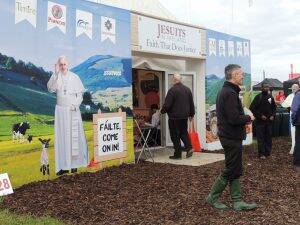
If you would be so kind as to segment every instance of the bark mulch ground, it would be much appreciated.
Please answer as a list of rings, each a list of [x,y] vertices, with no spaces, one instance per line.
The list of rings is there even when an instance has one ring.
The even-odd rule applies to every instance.
[[[256,202],[258,206],[257,210],[251,212],[217,211],[204,203],[204,199],[207,194],[214,180],[223,167],[223,162],[197,167],[181,166],[166,164],[143,163],[136,165],[123,165],[119,167],[110,168],[94,173],[87,173],[61,177],[51,181],[46,181],[28,184],[17,189],[13,195],[6,197],[1,207],[7,208],[13,212],[22,214],[27,213],[36,216],[49,215],[71,224],[197,224],[239,225],[250,224],[265,224],[269,225],[300,224],[300,201],[299,176],[292,168],[292,156],[288,154],[290,147],[289,139],[279,138],[273,141],[274,145],[272,156],[265,160],[258,160],[256,152],[256,146],[247,146],[244,150],[244,175],[241,180],[245,200]],[[231,206],[228,187],[221,198],[224,202]]]

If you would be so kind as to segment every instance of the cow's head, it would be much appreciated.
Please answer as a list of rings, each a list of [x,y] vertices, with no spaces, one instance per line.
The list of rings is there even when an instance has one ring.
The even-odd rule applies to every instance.
[[[43,144],[41,145],[45,148],[48,148],[49,147],[49,143],[51,139],[43,139],[39,138],[39,141]]]
[[[22,126],[27,129],[30,129],[30,124],[27,120],[26,122],[23,122]]]

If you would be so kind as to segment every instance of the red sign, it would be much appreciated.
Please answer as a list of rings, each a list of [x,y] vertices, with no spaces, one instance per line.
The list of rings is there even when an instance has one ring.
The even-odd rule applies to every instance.
[[[291,79],[300,78],[300,73],[293,73],[289,74],[289,79]]]

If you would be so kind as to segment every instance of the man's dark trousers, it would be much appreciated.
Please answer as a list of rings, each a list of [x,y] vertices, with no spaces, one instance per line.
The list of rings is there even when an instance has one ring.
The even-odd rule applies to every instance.
[[[219,139],[224,150],[225,156],[225,169],[222,173],[222,176],[228,180],[229,181],[231,181],[237,179],[241,176],[243,171],[242,166],[242,140],[237,140],[220,137]]]
[[[299,166],[300,168],[300,126],[295,126],[296,130],[295,131],[295,144],[294,151],[293,155],[294,153],[294,158],[293,162],[295,166]]]
[[[272,148],[272,124],[270,123],[257,123],[256,126],[256,132],[258,148],[258,155],[261,156],[266,156],[266,157],[270,155]]]
[[[192,148],[188,133],[187,129],[187,125],[188,119],[169,119],[168,124],[169,122],[169,128],[171,140],[172,140],[175,151],[174,154],[175,157],[181,157],[182,152],[181,141],[184,143],[184,150],[187,151],[191,149]]]

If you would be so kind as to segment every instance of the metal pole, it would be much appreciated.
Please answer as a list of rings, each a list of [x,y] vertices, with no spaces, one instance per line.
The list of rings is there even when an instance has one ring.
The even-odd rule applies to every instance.
[[[234,0],[232,0],[231,9],[231,24],[230,31],[231,35],[233,32],[232,31],[233,27],[234,15]]]

